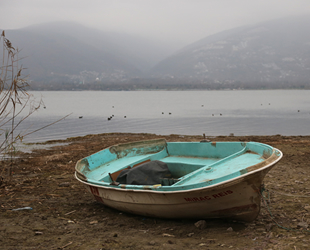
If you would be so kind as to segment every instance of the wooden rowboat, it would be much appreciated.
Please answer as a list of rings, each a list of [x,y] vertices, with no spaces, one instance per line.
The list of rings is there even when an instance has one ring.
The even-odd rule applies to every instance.
[[[244,221],[252,221],[259,215],[261,200],[260,192],[263,180],[266,174],[282,157],[282,151],[265,144],[254,142],[167,142],[163,139],[156,140],[143,141],[113,146],[82,159],[77,162],[75,169],[75,176],[97,200],[107,206],[126,212],[145,216],[165,218],[193,218],[197,219],[216,218],[227,218]],[[155,173],[154,164],[159,164],[160,171]],[[130,176],[134,176],[134,181],[128,182]],[[136,181],[135,177],[140,177],[140,182]],[[164,167],[166,172],[161,172]]]

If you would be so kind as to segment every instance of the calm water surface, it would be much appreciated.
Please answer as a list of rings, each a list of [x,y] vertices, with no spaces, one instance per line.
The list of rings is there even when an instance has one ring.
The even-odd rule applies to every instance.
[[[170,134],[193,135],[200,135],[204,133],[208,136],[227,135],[231,134],[238,135],[273,135],[277,134],[288,135],[310,135],[310,128],[310,90],[271,90],[259,91],[254,91],[117,91],[113,92],[97,91],[60,91],[30,92],[38,98],[42,96],[46,109],[42,108],[22,124],[22,130],[31,131],[46,125],[71,113],[69,117],[45,129],[28,136],[25,141],[34,142],[65,138],[90,134],[117,132],[150,133],[165,135]],[[112,120],[107,119],[113,115]]]

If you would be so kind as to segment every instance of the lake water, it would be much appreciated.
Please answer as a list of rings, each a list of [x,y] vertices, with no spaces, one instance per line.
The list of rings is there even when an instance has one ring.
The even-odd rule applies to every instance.
[[[42,96],[46,108],[42,108],[23,123],[21,129],[29,131],[34,130],[51,123],[69,114],[72,114],[60,122],[28,136],[25,141],[30,142],[37,142],[93,134],[117,132],[144,133],[153,133],[161,135],[175,134],[186,135],[200,135],[204,133],[208,136],[227,135],[232,134],[237,135],[310,135],[310,90],[287,90],[241,91],[236,91],[114,91],[60,91],[30,92],[38,99]],[[113,115],[112,120],[107,118]]]

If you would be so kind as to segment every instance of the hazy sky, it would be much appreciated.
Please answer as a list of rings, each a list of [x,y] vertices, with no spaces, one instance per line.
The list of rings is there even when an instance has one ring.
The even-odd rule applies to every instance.
[[[220,31],[240,26],[291,15],[302,14],[310,14],[310,0],[0,0],[0,29],[15,29],[38,23],[63,20],[80,22],[79,23],[104,30],[141,34],[147,37],[176,42],[180,45],[185,45]]]

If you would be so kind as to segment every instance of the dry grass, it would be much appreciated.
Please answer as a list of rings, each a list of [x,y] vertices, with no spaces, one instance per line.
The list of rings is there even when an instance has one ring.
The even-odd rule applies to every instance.
[[[42,99],[38,103],[27,91],[29,85],[26,77],[22,75],[23,67],[19,65],[20,59],[18,56],[19,52],[18,48],[13,47],[12,43],[5,37],[5,33],[3,30],[0,37],[0,41],[2,46],[2,60],[0,70],[0,139],[1,137],[0,146],[0,156],[10,159],[10,164],[5,164],[6,166],[1,166],[0,177],[4,178],[6,171],[9,178],[11,175],[15,150],[15,145],[17,141],[22,141],[22,140],[26,134],[17,131],[18,126],[26,119],[37,110],[39,109],[42,104]]]

